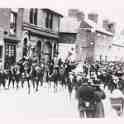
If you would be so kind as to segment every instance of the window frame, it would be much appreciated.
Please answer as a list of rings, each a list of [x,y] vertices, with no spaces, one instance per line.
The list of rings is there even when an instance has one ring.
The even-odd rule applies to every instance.
[[[15,35],[17,30],[16,27],[17,29],[17,12],[15,12],[11,10],[10,15],[10,31],[9,31],[11,35]],[[13,22],[11,19],[11,14],[13,17]],[[11,29],[14,30],[12,34]],[[14,27],[11,27],[11,23],[12,25]]]
[[[52,13],[48,13],[47,11],[46,16],[46,25],[45,23],[46,28],[52,29],[53,27],[53,14]]]
[[[30,24],[37,25],[38,21],[37,22],[38,14],[38,9],[36,8],[30,8],[29,16],[29,20]]]
[[[2,59],[3,55],[3,47],[4,46],[0,45],[0,61]]]

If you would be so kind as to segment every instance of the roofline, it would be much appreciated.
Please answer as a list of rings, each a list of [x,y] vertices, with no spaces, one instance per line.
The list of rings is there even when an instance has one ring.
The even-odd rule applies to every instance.
[[[99,33],[101,33],[105,35],[112,36],[113,38],[114,35],[112,33],[108,32],[104,32],[97,29],[95,31]],[[92,28],[81,28],[79,29],[84,29],[90,31],[91,31]]]
[[[113,43],[112,45],[118,47],[123,47],[124,49],[124,45],[121,45]]]
[[[101,31],[97,29],[96,32],[101,33],[105,35],[112,36],[113,38],[114,35],[112,33],[108,32]]]
[[[63,17],[63,15],[50,9],[46,8],[42,8],[41,10],[51,12],[49,13],[53,13],[61,17]]]
[[[59,34],[65,33],[66,34],[77,34],[77,32],[59,32]]]

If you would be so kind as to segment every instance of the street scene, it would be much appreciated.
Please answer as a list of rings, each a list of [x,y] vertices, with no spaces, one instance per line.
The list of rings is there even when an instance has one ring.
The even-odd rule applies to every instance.
[[[79,9],[68,9],[66,15],[52,9],[46,8],[0,8],[0,100],[1,98],[0,113],[10,114],[17,112],[20,118],[30,118],[32,117],[36,119],[63,118],[83,119],[86,118],[124,118],[124,55],[124,30],[118,33],[117,26],[117,22],[109,19],[101,19],[99,14],[93,12],[87,13]]]

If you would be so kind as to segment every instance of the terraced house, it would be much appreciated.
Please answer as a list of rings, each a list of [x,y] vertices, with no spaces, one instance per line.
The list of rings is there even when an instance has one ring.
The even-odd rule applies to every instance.
[[[42,9],[32,8],[28,9],[22,8],[17,9],[1,8],[0,11],[0,59],[0,63],[2,67],[7,68],[13,63],[17,61],[24,56],[29,56],[33,58],[35,58],[36,61],[41,62],[47,63],[50,59],[57,55],[58,51],[58,46],[59,36],[58,31],[59,33],[60,21],[61,17],[63,17],[62,15],[52,10],[46,8]]]

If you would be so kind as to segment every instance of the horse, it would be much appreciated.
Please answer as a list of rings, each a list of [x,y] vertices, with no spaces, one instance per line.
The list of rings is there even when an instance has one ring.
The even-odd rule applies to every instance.
[[[22,76],[22,89],[25,81],[26,81],[28,85],[28,89],[30,94],[30,81],[31,77],[32,69],[31,63],[29,61],[25,61],[23,64],[24,69],[21,76]]]
[[[66,79],[65,75],[66,77],[66,71],[64,66],[62,64],[59,68],[59,78],[58,78],[62,85],[62,86],[67,84],[64,82],[66,82],[65,78]]]
[[[13,89],[14,88],[15,78],[16,69],[15,68],[15,62],[10,68],[8,71],[8,89],[10,86],[11,81],[13,85]]]
[[[2,84],[5,89],[6,83],[6,78],[7,80],[6,72],[4,70],[0,70],[0,87]]]
[[[36,91],[38,91],[39,82],[40,82],[42,87],[43,83],[43,79],[44,73],[43,67],[40,66],[40,65],[37,65],[33,66],[32,74],[33,88],[35,88],[35,83],[36,85]]]

